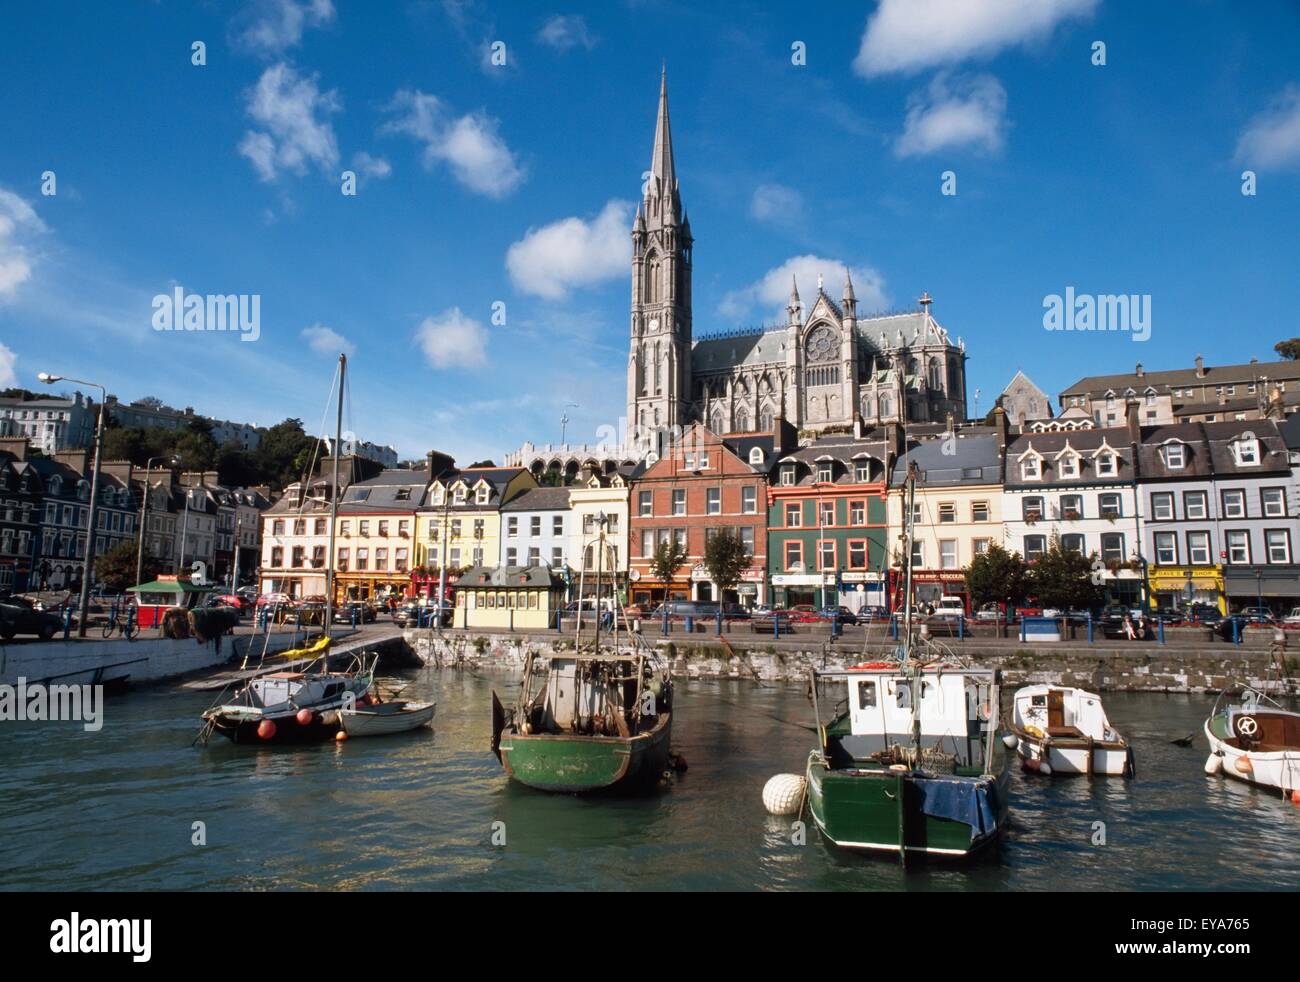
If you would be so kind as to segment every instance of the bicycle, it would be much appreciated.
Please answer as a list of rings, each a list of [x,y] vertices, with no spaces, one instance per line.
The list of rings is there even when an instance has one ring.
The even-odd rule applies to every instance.
[[[120,616],[120,604],[114,603],[110,608],[109,617],[103,627],[103,638],[110,638],[115,630],[120,630],[122,636],[128,640],[133,640],[139,633],[139,629],[135,619],[135,607],[131,604],[126,604],[126,617]]]

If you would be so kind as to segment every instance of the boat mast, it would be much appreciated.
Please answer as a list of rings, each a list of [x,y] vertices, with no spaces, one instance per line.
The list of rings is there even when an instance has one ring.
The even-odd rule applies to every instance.
[[[326,617],[323,629],[327,633],[332,630],[335,599],[335,533],[337,520],[339,497],[339,456],[343,410],[344,387],[346,368],[346,354],[339,354],[339,383],[337,401],[336,428],[332,450],[333,464],[333,472],[331,494],[331,514],[329,527],[327,567],[327,594]],[[328,651],[324,656],[324,667],[328,670]]]
[[[915,461],[909,462],[906,483],[906,509],[904,543],[905,582],[904,615],[904,640],[902,648],[902,661],[905,666],[910,658],[912,640],[912,562],[914,554],[913,546],[915,531],[915,489],[917,466]]]

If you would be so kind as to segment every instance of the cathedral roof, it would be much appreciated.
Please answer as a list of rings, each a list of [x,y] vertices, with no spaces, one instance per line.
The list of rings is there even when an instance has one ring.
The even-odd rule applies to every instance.
[[[754,367],[767,364],[784,363],[786,355],[786,336],[783,327],[761,333],[704,339],[695,342],[692,349],[691,364],[694,372],[705,373],[724,371],[743,366]]]

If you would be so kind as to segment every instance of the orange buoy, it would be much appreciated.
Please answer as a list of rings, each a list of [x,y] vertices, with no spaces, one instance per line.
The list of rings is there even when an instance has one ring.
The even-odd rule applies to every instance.
[[[304,708],[297,713],[295,718],[299,725],[306,726],[310,725],[314,717],[313,713],[310,709]]]
[[[336,733],[335,738],[336,742],[342,742],[348,740],[348,734],[343,730],[341,729]]]
[[[1291,791],[1290,798],[1292,804],[1300,805],[1300,789]]]
[[[267,740],[272,739],[276,733],[276,725],[272,720],[264,719],[258,724],[257,733],[260,739]]]

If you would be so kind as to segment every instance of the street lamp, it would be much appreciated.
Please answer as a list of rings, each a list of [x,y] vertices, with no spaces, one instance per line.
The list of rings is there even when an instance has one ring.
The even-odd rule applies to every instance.
[[[104,420],[104,408],[107,396],[105,388],[97,383],[41,372],[36,376],[40,382],[49,385],[64,381],[99,389],[101,394],[94,441],[94,448],[86,540],[78,610],[79,614],[77,637],[83,639],[86,635],[90,583],[93,567],[96,524],[98,505],[98,488]]]

